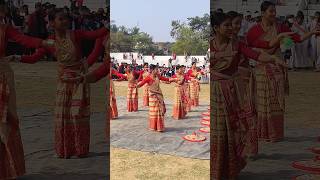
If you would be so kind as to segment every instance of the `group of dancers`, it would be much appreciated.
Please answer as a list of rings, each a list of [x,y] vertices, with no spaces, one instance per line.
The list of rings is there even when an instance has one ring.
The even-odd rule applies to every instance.
[[[213,31],[213,38],[211,41],[211,75],[213,83],[211,86],[211,113],[212,117],[211,146],[211,170],[212,178],[217,180],[226,179],[230,180],[237,178],[240,172],[246,165],[246,159],[249,157],[256,158],[259,151],[258,141],[277,142],[282,140],[284,136],[284,126],[285,96],[288,91],[287,65],[281,53],[280,48],[284,38],[291,38],[295,43],[300,43],[309,38],[320,34],[319,28],[313,29],[300,35],[291,31],[287,26],[278,22],[276,16],[276,9],[275,4],[269,1],[264,1],[261,5],[261,21],[255,24],[247,33],[246,37],[242,40],[238,35],[241,27],[242,17],[238,12],[212,12],[211,22]],[[249,61],[255,61],[254,66],[250,66]]]
[[[139,71],[134,70],[133,66],[127,65],[125,69],[125,74],[121,74],[112,68],[112,61],[110,68],[111,76],[113,75],[117,77],[117,81],[126,80],[128,81],[127,101],[127,112],[134,112],[138,111],[138,88],[143,88],[143,106],[149,107],[149,129],[154,131],[163,132],[165,128],[164,123],[164,117],[166,110],[163,94],[160,87],[160,82],[169,83],[174,83],[175,85],[174,91],[173,108],[173,112],[172,117],[177,120],[180,119],[184,119],[189,111],[190,111],[192,106],[199,106],[199,98],[200,84],[198,78],[201,73],[196,67],[196,63],[192,63],[192,67],[186,73],[186,67],[178,65],[176,68],[176,72],[174,76],[170,78],[167,78],[160,75],[158,67],[152,64],[149,66],[147,62],[143,66],[143,70]],[[118,118],[118,113],[113,80],[110,77],[110,118],[114,119]]]
[[[56,9],[49,13],[49,22],[55,33],[46,40],[31,37],[24,35],[9,25],[4,22],[8,9],[5,1],[0,0],[0,50],[1,54],[0,69],[0,117],[0,179],[14,179],[25,174],[25,165],[23,145],[21,139],[19,124],[19,120],[16,108],[16,98],[14,78],[14,74],[8,62],[17,60],[23,63],[34,63],[39,60],[47,53],[53,54],[57,61],[58,67],[58,81],[56,95],[54,119],[55,145],[55,151],[58,157],[67,159],[75,156],[79,158],[85,157],[89,154],[90,134],[90,88],[88,82],[81,83],[65,80],[78,77],[79,75],[88,71],[89,64],[94,63],[102,53],[104,45],[107,49],[108,32],[107,28],[102,28],[95,31],[69,30],[69,18],[63,9]],[[36,52],[32,55],[24,56],[6,56],[7,41],[12,40],[29,48],[37,48]],[[92,53],[86,60],[82,60],[81,43],[85,39],[96,40],[96,47]],[[109,55],[105,55],[106,61],[109,59]]]

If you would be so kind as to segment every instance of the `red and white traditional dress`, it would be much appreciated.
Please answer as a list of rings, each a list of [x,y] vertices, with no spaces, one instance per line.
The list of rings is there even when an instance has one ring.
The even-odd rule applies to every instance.
[[[143,87],[143,106],[144,106],[148,107],[149,105],[149,88],[148,84],[145,84]],[[141,74],[141,80],[147,78],[145,77],[149,76],[150,73],[147,71],[143,71]]]
[[[53,36],[48,38],[55,40],[55,47],[49,48],[42,48],[37,50],[36,53],[30,56],[23,56],[21,61],[27,63],[33,63],[42,58],[47,53],[53,54],[57,60],[58,64],[58,82],[55,106],[55,149],[58,156],[62,158],[69,158],[72,156],[82,157],[88,155],[90,142],[90,89],[89,84],[80,83],[82,84],[66,82],[62,81],[66,77],[71,78],[76,77],[83,73],[86,73],[88,69],[88,63],[81,61],[81,40],[86,39],[96,39],[104,37],[108,34],[108,30],[105,27],[95,31],[82,31],[78,30],[74,31],[67,31],[66,38],[60,38]]]
[[[1,93],[0,100],[0,180],[9,179],[14,179],[25,174],[25,167],[24,152],[20,134],[19,121],[16,108],[16,98],[14,78],[14,74],[8,62],[4,60],[8,40],[10,39],[16,41],[16,42],[29,48],[38,48],[42,45],[42,40],[25,36],[20,33],[15,29],[10,26],[4,25],[0,25],[0,95]]]
[[[246,163],[244,158],[245,154],[244,149],[246,144],[247,138],[248,124],[245,117],[242,117],[241,105],[241,99],[239,96],[240,93],[237,81],[238,66],[241,58],[241,53],[253,59],[258,59],[259,54],[246,47],[247,46],[243,43],[234,39],[230,39],[228,44],[222,48],[213,39],[211,47],[213,53],[218,52],[223,52],[229,55],[218,59],[214,57],[211,61],[211,77],[213,81],[211,88],[211,109],[213,120],[211,136],[211,171],[214,179],[232,179],[237,177],[241,170],[245,167]]]
[[[184,100],[186,112],[189,112],[190,111],[192,106],[191,102],[190,93],[190,86],[189,86],[191,79],[188,75],[189,74],[185,74],[184,76],[185,78],[185,82],[183,88],[184,86],[184,92],[185,96]]]
[[[110,115],[110,119],[114,119],[118,118],[118,113],[116,99],[114,84],[114,83],[111,76],[110,77],[110,113],[109,111]],[[121,79],[125,79],[127,77],[113,69],[111,71],[111,75],[114,75]]]
[[[138,91],[136,87],[136,86],[138,82],[139,72],[135,71],[129,71],[131,72],[126,72],[126,74],[128,82],[127,99],[127,111],[130,112],[134,112],[138,111]]]
[[[292,55],[289,62],[289,67],[292,68],[300,68],[313,67],[313,64],[312,57],[310,54],[309,48],[310,44],[310,40],[306,40],[306,41],[300,43],[296,43],[294,47],[292,49]],[[302,23],[302,24],[297,23],[299,22],[294,22],[293,26],[291,28],[292,31],[302,36],[306,33],[308,32],[308,28],[306,24]]]
[[[149,87],[149,129],[152,130],[160,132],[164,131],[165,127],[164,126],[164,116],[166,112],[166,109],[162,92],[160,88],[160,80],[163,81],[169,81],[169,78],[167,78],[160,76],[152,77],[154,76],[150,75],[149,76],[142,80],[139,84],[139,86],[143,86],[144,84],[148,83]]]
[[[174,92],[173,109],[173,113],[172,115],[174,119],[181,119],[185,118],[187,112],[186,111],[186,105],[184,84],[185,78],[184,80],[184,75],[176,74],[171,78],[175,78],[178,80],[175,84]]]
[[[288,92],[287,73],[285,69],[279,65],[273,64],[264,64],[258,63],[255,67],[255,83],[256,87],[255,90],[257,117],[257,126],[258,136],[259,140],[272,141],[272,142],[282,140],[284,136],[284,123],[285,101],[285,92]],[[282,59],[281,53],[279,49],[280,45],[274,48],[269,48],[269,42],[275,38],[276,38],[279,33],[286,32],[290,32],[290,29],[284,25],[276,24],[268,30],[263,28],[263,26],[259,23],[250,29],[247,35],[247,42],[249,46],[256,48],[259,50],[275,56]],[[292,37],[294,41],[299,42],[301,37],[298,34],[294,34]]]
[[[188,72],[188,76],[191,78],[189,86],[190,88],[190,95],[191,105],[194,106],[199,106],[199,98],[200,84],[198,79],[197,78],[199,72],[196,70],[190,69]]]
[[[249,60],[243,55],[241,55],[241,59],[238,68],[238,75],[236,83],[239,88],[240,94],[239,93],[239,98],[241,98],[240,103],[241,101],[240,105],[242,113],[242,117],[246,118],[246,120],[249,126],[247,140],[246,152],[250,155],[257,155],[258,153],[258,147],[257,124],[257,119],[255,106],[254,89],[255,88],[254,81],[254,71],[249,64]]]

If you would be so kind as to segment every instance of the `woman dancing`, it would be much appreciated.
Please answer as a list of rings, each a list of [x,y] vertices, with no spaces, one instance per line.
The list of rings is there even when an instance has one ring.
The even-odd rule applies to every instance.
[[[154,131],[163,132],[165,128],[164,121],[164,116],[166,112],[166,109],[162,92],[160,86],[160,81],[172,82],[176,80],[163,77],[159,75],[158,67],[155,65],[150,65],[150,75],[137,84],[137,88],[141,87],[145,84],[148,83],[149,87],[149,129]]]
[[[249,58],[260,61],[262,63],[273,63],[274,61],[271,57],[264,53],[258,53],[250,49],[242,42],[233,38],[233,32],[231,18],[223,13],[214,13],[211,19],[214,32],[214,37],[211,43],[211,72],[213,83],[211,87],[211,109],[213,120],[211,138],[211,171],[214,179],[236,179],[239,173],[246,165],[244,148],[246,143],[247,137],[248,125],[245,118],[241,117],[242,114],[239,102],[239,93],[236,80],[241,54]]]
[[[9,40],[13,40],[18,43],[26,47],[31,48],[38,48],[43,46],[47,46],[51,43],[48,41],[44,41],[40,39],[25,36],[9,25],[3,23],[6,16],[7,6],[4,0],[0,0],[0,94],[1,92],[0,101],[0,170],[0,179],[3,180],[10,179],[14,179],[25,174],[25,166],[24,153],[23,146],[20,134],[19,119],[17,114],[16,99],[16,95],[14,79],[14,73],[9,64],[10,57],[6,57],[6,52],[7,44]]]
[[[28,63],[34,63],[43,57],[47,53],[53,54],[57,60],[58,64],[58,84],[56,96],[55,111],[55,149],[59,158],[69,158],[72,156],[85,157],[89,154],[90,134],[90,91],[89,84],[85,83],[78,84],[76,83],[67,83],[62,80],[66,77],[72,78],[87,72],[88,66],[87,62],[81,61],[81,40],[86,39],[96,39],[104,37],[108,34],[108,30],[105,27],[95,31],[83,31],[79,30],[71,31],[68,30],[69,24],[69,20],[68,16],[63,9],[54,9],[49,15],[50,24],[55,31],[55,34],[48,38],[55,41],[54,47],[50,48],[42,48],[37,50],[36,53],[30,56],[22,56],[21,62]]]

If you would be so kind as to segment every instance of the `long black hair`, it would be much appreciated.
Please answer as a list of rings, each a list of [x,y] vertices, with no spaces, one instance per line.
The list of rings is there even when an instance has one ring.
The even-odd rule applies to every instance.
[[[229,11],[227,14],[228,17],[229,15],[229,18],[234,19],[238,17],[240,17],[242,16],[238,13],[234,11]]]
[[[69,15],[66,13],[65,14],[64,8],[56,8],[52,9],[48,14],[48,17],[49,21],[54,21],[58,14],[62,14],[66,16],[66,17],[70,19]]]
[[[228,19],[230,18],[227,14],[218,12],[213,12],[211,16],[211,24],[213,31],[214,34],[215,32],[214,27],[219,26]]]
[[[275,4],[272,2],[268,1],[264,1],[264,3],[263,1],[260,7],[261,12],[264,12],[271,6],[275,7]]]
[[[297,13],[297,17],[304,19],[304,13],[302,11],[298,11]]]
[[[151,72],[152,71],[155,70],[157,67],[158,69],[158,66],[153,64],[152,63],[149,67]]]

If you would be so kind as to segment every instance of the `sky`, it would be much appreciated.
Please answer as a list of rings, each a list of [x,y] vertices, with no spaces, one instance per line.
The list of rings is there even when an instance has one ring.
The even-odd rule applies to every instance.
[[[160,42],[175,41],[170,37],[171,25],[171,21],[174,20],[186,21],[188,17],[201,16],[206,13],[210,13],[210,0],[110,0],[111,20],[118,26],[122,25],[128,28],[131,28],[135,26],[139,26],[140,30],[149,34],[152,36],[155,42]]]

